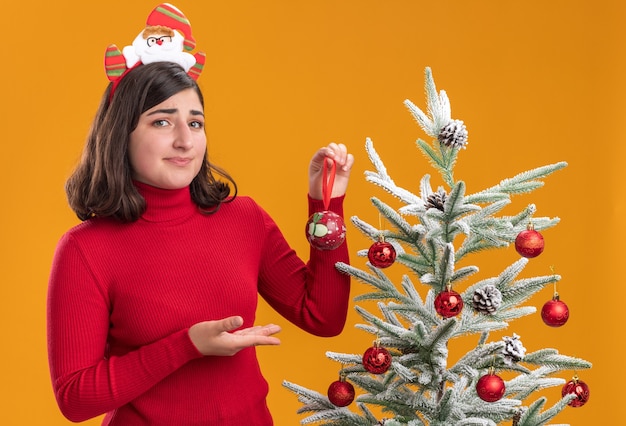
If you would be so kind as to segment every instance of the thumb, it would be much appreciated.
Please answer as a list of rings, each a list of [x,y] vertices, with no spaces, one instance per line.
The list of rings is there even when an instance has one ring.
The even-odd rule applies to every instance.
[[[239,316],[232,316],[219,321],[220,328],[222,328],[222,331],[231,331],[236,329],[240,327],[243,323],[243,318]]]

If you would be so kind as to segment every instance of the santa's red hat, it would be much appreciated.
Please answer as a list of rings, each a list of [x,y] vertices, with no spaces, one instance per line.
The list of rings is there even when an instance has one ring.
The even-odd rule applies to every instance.
[[[153,10],[148,17],[146,23],[147,26],[156,26],[161,25],[181,32],[185,38],[183,46],[186,51],[190,51],[193,50],[196,44],[191,32],[191,26],[189,21],[179,9],[168,3],[162,3]]]

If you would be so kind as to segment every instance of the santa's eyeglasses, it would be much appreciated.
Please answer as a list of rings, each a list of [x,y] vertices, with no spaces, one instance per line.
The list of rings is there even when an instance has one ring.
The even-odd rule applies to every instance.
[[[147,40],[147,45],[150,47],[156,45],[161,45],[165,42],[172,42],[172,36],[163,36],[159,37],[148,37]]]

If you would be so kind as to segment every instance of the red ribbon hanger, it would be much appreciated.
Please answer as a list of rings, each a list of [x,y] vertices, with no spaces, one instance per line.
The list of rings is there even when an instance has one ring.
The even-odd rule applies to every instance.
[[[330,172],[328,169],[328,165],[329,159],[325,159],[323,166],[323,178],[322,187],[324,207],[325,210],[328,210],[330,203],[335,178],[336,170],[336,165],[334,161],[330,160],[331,165],[330,168]],[[330,173],[330,176],[327,175]]]

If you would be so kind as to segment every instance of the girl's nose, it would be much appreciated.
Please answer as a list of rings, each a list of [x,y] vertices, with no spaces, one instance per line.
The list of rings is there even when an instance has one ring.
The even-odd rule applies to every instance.
[[[186,125],[179,125],[175,131],[175,135],[174,144],[175,147],[183,149],[187,149],[191,148],[192,144],[192,138],[191,129]]]

